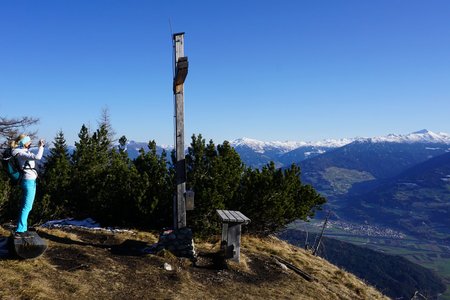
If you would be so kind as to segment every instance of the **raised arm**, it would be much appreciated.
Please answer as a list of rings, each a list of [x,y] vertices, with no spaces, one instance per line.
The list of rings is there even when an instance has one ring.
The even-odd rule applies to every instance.
[[[44,148],[45,143],[44,140],[41,140],[40,139],[38,147],[39,146],[37,154],[36,154],[29,152],[20,152],[19,151],[18,156],[27,160],[41,160],[42,156],[43,156]]]

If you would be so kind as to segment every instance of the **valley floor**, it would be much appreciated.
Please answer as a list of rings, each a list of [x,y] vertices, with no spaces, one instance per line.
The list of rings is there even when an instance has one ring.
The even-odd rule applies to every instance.
[[[447,286],[446,292],[438,297],[441,300],[450,300],[450,248],[446,245],[441,245],[434,242],[416,239],[391,229],[350,223],[351,222],[338,221],[340,222],[329,222],[325,231],[325,236],[362,246],[384,253],[394,255],[399,255],[406,258],[412,262],[433,270],[442,278]],[[313,220],[309,223],[301,222],[293,223],[291,228],[296,228],[313,233],[319,233],[323,224],[323,220]]]

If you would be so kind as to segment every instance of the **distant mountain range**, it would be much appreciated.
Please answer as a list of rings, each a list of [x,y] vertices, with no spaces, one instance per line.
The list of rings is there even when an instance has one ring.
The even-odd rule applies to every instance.
[[[302,172],[302,181],[313,186],[328,199],[327,207],[334,211],[335,215],[346,220],[376,224],[392,227],[420,238],[437,240],[450,245],[450,223],[447,219],[450,213],[450,135],[445,133],[435,133],[425,129],[406,135],[391,134],[383,137],[359,138],[308,143],[302,142],[276,142],[266,143],[248,139],[233,140],[232,144],[246,164],[255,167],[261,167],[272,160],[280,167],[286,167],[293,163],[300,164]]]
[[[129,141],[126,146],[126,150],[130,159],[134,159],[138,157],[140,154],[140,150],[143,149],[147,152],[149,150],[148,146],[148,142],[143,142]],[[170,156],[170,150],[171,152],[172,148],[167,146],[156,146],[158,155],[159,153],[160,155],[164,149]]]
[[[235,140],[230,143],[240,155],[244,163],[249,166],[259,168],[265,165],[271,161],[275,162],[276,166],[281,167],[288,165],[294,162],[298,162],[305,159],[313,157],[339,147],[341,147],[352,142],[352,139],[330,140],[325,140],[317,142],[294,142],[290,141],[284,142],[264,142],[246,138],[244,138]]]
[[[365,143],[378,144],[382,143],[403,144],[433,144],[428,148],[442,147],[443,144],[447,151],[450,147],[450,134],[444,133],[435,133],[425,129],[405,135],[395,134],[390,134],[386,136],[374,137],[361,137],[345,139],[330,139],[312,142],[304,142],[300,141],[296,142],[291,141],[281,142],[264,142],[247,138],[238,139],[231,142],[231,144],[241,156],[241,159],[249,166],[260,168],[272,160],[279,167],[287,166],[325,153],[345,146],[354,143],[364,144]]]
[[[231,141],[230,143],[240,155],[244,163],[248,166],[259,168],[273,160],[278,167],[286,167],[293,163],[298,163],[302,161],[348,145],[354,143],[388,143],[411,144],[423,143],[424,144],[433,144],[433,146],[428,145],[429,150],[433,150],[438,143],[441,148],[443,144],[450,152],[450,135],[446,133],[435,133],[425,129],[405,135],[395,134],[390,134],[386,136],[374,137],[363,137],[336,139],[327,139],[320,141],[304,142],[306,141],[288,141],[282,142],[278,141],[266,142],[248,138],[242,138]],[[126,146],[130,158],[133,159],[137,157],[141,148],[148,152],[148,142],[129,141]],[[164,150],[168,152],[172,151],[173,147],[169,146],[157,146],[157,152],[160,153]],[[75,146],[68,146],[70,153],[74,152]]]

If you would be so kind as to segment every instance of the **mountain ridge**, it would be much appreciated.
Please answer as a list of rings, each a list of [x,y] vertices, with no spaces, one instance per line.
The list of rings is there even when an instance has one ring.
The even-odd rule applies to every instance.
[[[378,142],[409,143],[415,143],[419,142],[424,143],[442,143],[450,145],[450,134],[442,132],[436,133],[426,129],[421,130],[406,134],[390,134],[383,136],[346,138],[336,139],[326,139],[318,141],[270,141],[268,142],[244,137],[231,141],[230,144],[234,147],[246,146],[261,153],[264,153],[264,148],[278,148],[283,149],[279,152],[286,152],[294,150],[300,147],[323,147],[334,148],[341,147],[356,141],[363,142],[365,141]]]
[[[450,135],[446,133],[435,133],[428,130],[425,129],[404,135],[400,134],[390,134],[385,136],[371,137],[362,137],[342,139],[329,139],[313,142],[295,142],[291,141],[281,142],[266,142],[245,138],[229,142],[241,156],[244,163],[249,166],[258,168],[262,167],[271,161],[274,161],[277,167],[283,167],[309,159],[354,144],[371,144],[376,146],[385,144],[394,146],[397,145],[415,145],[422,144],[429,148],[428,150],[438,150],[445,146],[445,151],[450,151]]]

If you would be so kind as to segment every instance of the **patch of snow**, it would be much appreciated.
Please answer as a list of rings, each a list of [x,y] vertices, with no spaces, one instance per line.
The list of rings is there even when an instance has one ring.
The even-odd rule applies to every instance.
[[[319,149],[316,151],[312,151],[304,152],[304,156],[307,157],[308,157],[313,154],[322,154],[326,152],[327,151]]]
[[[120,229],[109,227],[105,228],[101,227],[99,223],[90,218],[82,220],[76,220],[72,218],[67,219],[53,220],[45,222],[41,227],[48,228],[77,228],[93,230],[119,232],[126,232],[133,233],[133,231],[125,229]]]
[[[410,188],[416,187],[420,187],[415,183],[403,182],[405,183],[400,183],[398,184],[406,187],[412,187]]]
[[[446,175],[446,176],[441,178],[442,181],[446,182],[450,182],[450,175]]]

